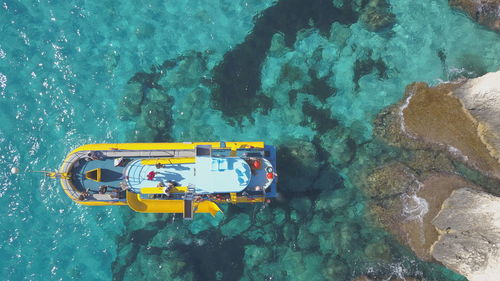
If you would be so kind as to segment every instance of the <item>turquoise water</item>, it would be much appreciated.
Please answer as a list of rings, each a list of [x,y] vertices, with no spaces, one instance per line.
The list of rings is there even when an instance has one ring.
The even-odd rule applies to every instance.
[[[2,212],[0,236],[0,275],[7,280],[107,280],[111,279],[244,280],[347,280],[365,274],[382,278],[411,276],[426,280],[463,280],[439,265],[421,262],[383,230],[373,225],[358,185],[358,171],[374,165],[384,150],[372,142],[372,120],[380,110],[401,98],[405,86],[413,81],[425,81],[433,85],[463,74],[472,76],[499,69],[500,38],[496,35],[449,8],[446,1],[389,1],[396,20],[393,25],[377,32],[369,31],[358,17],[359,11],[339,1],[318,1],[306,4],[294,1],[137,1],[132,4],[119,4],[114,1],[3,1],[0,10],[0,147],[0,207]],[[214,220],[201,215],[193,222],[185,222],[171,216],[137,214],[125,208],[88,208],[71,203],[57,183],[31,172],[56,168],[70,150],[85,143],[135,141],[243,140],[262,140],[279,145],[280,199],[267,206],[230,206]],[[23,171],[14,177],[9,173],[14,165]]]

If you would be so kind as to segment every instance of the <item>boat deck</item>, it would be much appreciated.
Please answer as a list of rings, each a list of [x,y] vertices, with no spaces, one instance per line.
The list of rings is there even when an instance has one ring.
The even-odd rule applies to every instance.
[[[81,192],[88,190],[92,197],[88,200],[111,201],[116,201],[124,198],[115,198],[111,197],[111,192],[115,191],[117,192],[121,192],[120,182],[122,182],[124,167],[118,166],[114,166],[114,158],[105,158],[101,160],[86,161],[85,159],[79,159],[78,164],[73,167],[73,183],[79,192]],[[86,178],[84,173],[97,168],[101,168],[102,172],[101,181],[97,182]],[[102,185],[108,186],[106,194],[99,194],[99,190]],[[123,193],[118,197],[124,197]]]
[[[141,188],[154,187],[160,182],[166,184],[169,180],[177,183],[181,186],[188,186],[193,183],[192,181],[194,174],[194,163],[177,164],[165,165],[161,168],[157,168],[153,165],[141,165],[139,161],[132,163],[128,170],[128,183],[134,191],[139,192]],[[152,171],[157,172],[153,180],[148,180],[146,175]]]
[[[174,181],[179,186],[190,186],[195,187],[198,194],[210,194],[222,196],[236,193],[240,196],[256,197],[273,195],[277,194],[275,182],[266,178],[266,167],[276,160],[274,147],[266,147],[266,154],[262,169],[253,170],[251,175],[242,175],[242,171],[247,170],[238,168],[240,164],[246,167],[248,163],[242,162],[240,157],[247,157],[247,153],[260,153],[245,149],[240,150],[230,156],[231,151],[225,150],[212,151],[212,158],[195,160],[194,150],[168,151],[103,151],[103,159],[87,161],[87,151],[76,152],[73,157],[74,161],[69,171],[72,175],[71,181],[74,189],[76,198],[87,189],[91,195],[88,201],[125,201],[125,192],[123,188],[124,183],[135,192],[141,194],[141,187],[156,187],[161,180],[164,184],[168,181]],[[101,181],[96,181],[86,178],[86,173],[97,168],[101,169]],[[147,194],[139,195],[144,198],[165,199],[161,195]],[[115,158],[124,157],[126,162],[121,166],[115,166]],[[156,168],[150,161],[163,161],[163,168]],[[147,180],[147,174],[151,171],[157,172],[153,180]],[[106,194],[99,194],[99,190],[102,185],[108,186]],[[174,164],[169,160],[165,163],[167,159],[186,159],[178,164]],[[126,171],[136,162],[140,164],[142,159],[142,165],[136,165],[136,171]],[[169,199],[183,199],[183,194],[173,194]],[[268,186],[268,182],[272,182],[270,188],[263,190],[262,186]],[[243,189],[235,189],[237,185],[247,186]],[[224,177],[225,172],[233,177]],[[235,168],[235,163],[239,163]]]
[[[163,167],[158,168],[153,165],[145,165],[138,160],[134,161],[126,168],[125,173],[127,177],[127,183],[135,192],[139,193],[142,188],[156,187],[160,182],[165,186],[169,181],[174,182],[181,186],[191,186],[196,188],[196,194],[208,194],[219,193],[242,192],[248,185],[251,177],[250,168],[243,158],[236,157],[224,158],[198,157],[192,159],[193,163],[169,164],[163,164]],[[148,180],[148,174],[153,172],[156,173],[153,180]]]

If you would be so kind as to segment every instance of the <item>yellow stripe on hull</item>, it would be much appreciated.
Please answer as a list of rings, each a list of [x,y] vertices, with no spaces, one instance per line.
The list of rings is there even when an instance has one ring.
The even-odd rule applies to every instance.
[[[69,155],[73,154],[79,151],[93,151],[106,150],[104,151],[113,150],[171,150],[194,149],[199,145],[211,145],[215,149],[220,148],[221,142],[194,142],[190,143],[127,143],[109,144],[105,143],[99,144],[89,144],[81,146],[72,151]],[[251,147],[258,148],[264,148],[264,142],[225,142],[225,148],[231,149],[233,150],[241,148],[247,148]]]
[[[145,159],[141,160],[141,164],[143,165],[147,165],[166,164],[186,164],[195,163],[195,158],[193,157],[182,157],[180,158],[161,158],[149,159]]]
[[[164,193],[164,191],[165,187],[143,187],[145,188],[141,188],[140,192],[143,194],[160,194]],[[179,186],[178,187],[174,187],[168,192],[171,193],[184,193],[186,192],[188,188],[187,187]]]
[[[127,202],[121,201],[80,201],[76,199],[72,200],[79,204],[89,206],[119,206],[128,205]]]

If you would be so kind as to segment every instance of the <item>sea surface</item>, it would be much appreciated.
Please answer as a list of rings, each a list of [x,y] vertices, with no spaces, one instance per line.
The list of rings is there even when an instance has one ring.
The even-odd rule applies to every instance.
[[[357,184],[363,167],[373,167],[385,152],[373,144],[372,123],[378,112],[401,99],[406,85],[414,81],[423,81],[433,85],[463,75],[473,76],[499,69],[500,37],[450,8],[445,0],[390,0],[385,7],[390,24],[375,30],[361,17],[363,1],[247,1],[243,0],[111,1],[24,1],[2,0],[0,4],[0,213],[0,280],[351,280],[364,274],[385,281],[391,278],[415,277],[421,280],[466,280],[438,264],[420,261],[411,252],[378,226],[367,210],[367,200]],[[191,223],[170,215],[148,215],[135,213],[126,207],[87,207],[74,204],[64,193],[57,182],[46,178],[39,171],[56,170],[67,153],[80,145],[88,143],[139,141],[196,141],[261,140],[278,146],[279,198],[270,204],[255,206],[225,206],[225,213],[213,218],[201,214]],[[15,176],[10,173],[12,167],[19,167],[21,172]]]

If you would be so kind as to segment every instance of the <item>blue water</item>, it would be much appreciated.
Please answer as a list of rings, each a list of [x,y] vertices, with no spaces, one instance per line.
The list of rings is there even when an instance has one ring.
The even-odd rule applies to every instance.
[[[296,19],[288,16],[289,25],[281,26],[269,19],[280,18],[272,13],[288,13],[287,9],[268,10],[278,1],[137,1],[125,4],[114,1],[7,1],[0,3],[0,209],[3,214],[0,220],[0,276],[6,280],[84,280],[137,279],[220,280],[346,280],[368,273],[383,276],[414,276],[427,280],[461,279],[438,265],[421,262],[383,230],[371,225],[366,215],[365,199],[360,193],[353,176],[357,170],[373,161],[378,152],[364,148],[352,158],[344,152],[351,146],[372,141],[372,120],[379,111],[401,98],[405,86],[413,81],[424,81],[434,85],[462,73],[494,71],[500,66],[500,39],[496,33],[489,31],[449,8],[446,1],[389,1],[397,21],[389,30],[370,32],[359,20],[342,19],[332,25],[322,25],[321,18],[298,24],[297,33],[289,30]],[[214,220],[201,215],[193,222],[184,222],[167,215],[146,215],[133,213],[126,208],[101,207],[91,208],[72,204],[58,184],[33,171],[56,169],[69,150],[86,143],[135,141],[154,141],[163,140],[261,140],[283,146],[282,154],[297,158],[290,141],[313,142],[330,153],[320,169],[308,153],[298,162],[279,163],[285,175],[295,176],[294,180],[281,181],[282,199],[267,206],[230,207]],[[256,91],[242,97],[237,93],[225,99],[215,98],[216,84],[223,84],[221,76],[224,61],[229,61],[231,51],[248,66],[249,79],[233,81]],[[138,90],[147,94],[140,114],[124,114],[123,97],[137,95]],[[317,188],[311,188],[286,165],[318,172]],[[366,70],[355,71],[356,60],[384,61]],[[138,73],[159,74],[152,84],[147,79],[133,82]],[[255,42],[251,52],[239,53],[238,44]],[[255,69],[259,75],[251,75],[251,61],[262,61]],[[175,60],[175,65],[161,68],[164,61]],[[22,172],[14,176],[9,172],[14,165]],[[439,50],[447,55],[444,63],[438,56]]]

